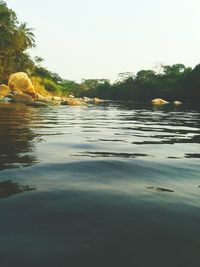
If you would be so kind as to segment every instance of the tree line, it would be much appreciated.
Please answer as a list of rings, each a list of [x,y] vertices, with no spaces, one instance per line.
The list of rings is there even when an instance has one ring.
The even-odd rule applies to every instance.
[[[151,100],[155,98],[161,98],[165,99],[169,101],[173,101],[178,100],[186,102],[196,102],[200,101],[200,64],[195,66],[194,68],[186,67],[182,64],[176,64],[172,65],[163,65],[159,72],[151,70],[143,70],[139,71],[136,75],[128,73],[121,74],[121,79],[112,84],[108,80],[102,83],[101,81],[97,82],[95,87],[91,85],[91,88],[84,92],[84,94],[90,97],[94,97],[94,96],[105,99],[116,100],[128,100],[147,101]]]
[[[43,59],[39,57],[32,59],[28,51],[36,46],[35,37],[33,29],[28,27],[26,23],[20,22],[17,17],[15,12],[11,9],[9,9],[5,1],[0,0],[0,83],[7,83],[9,77],[12,73],[19,72],[26,72],[31,78],[34,84],[37,88],[41,88],[41,92],[46,92],[59,95],[67,95],[72,94],[79,97],[87,96],[90,97],[97,97],[110,100],[126,100],[148,101],[154,98],[163,98],[169,101],[177,100],[191,102],[195,102],[200,101],[200,64],[193,68],[187,67],[182,64],[166,65],[162,65],[159,72],[152,70],[142,70],[135,74],[131,73],[121,73],[120,78],[112,84],[109,80],[103,79],[92,79],[84,80],[80,83],[73,81],[61,78],[58,74],[53,72],[42,66]]]

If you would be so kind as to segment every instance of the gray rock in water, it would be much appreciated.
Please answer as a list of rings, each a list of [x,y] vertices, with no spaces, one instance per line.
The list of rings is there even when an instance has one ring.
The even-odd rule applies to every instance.
[[[34,102],[33,98],[29,95],[25,94],[14,94],[11,99],[12,102],[18,102],[23,103],[27,104],[25,103],[30,103]]]
[[[11,101],[11,98],[7,97],[3,97],[1,98],[0,99],[0,103],[7,103]]]
[[[36,102],[27,103],[27,105],[35,107],[48,107],[49,105],[47,103],[38,101],[34,101]]]

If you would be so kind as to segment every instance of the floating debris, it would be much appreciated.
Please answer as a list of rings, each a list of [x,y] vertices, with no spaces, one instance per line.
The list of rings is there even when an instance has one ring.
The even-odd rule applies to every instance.
[[[148,189],[157,191],[162,192],[175,192],[173,190],[165,188],[158,187],[152,186],[147,186],[149,187],[145,187]]]

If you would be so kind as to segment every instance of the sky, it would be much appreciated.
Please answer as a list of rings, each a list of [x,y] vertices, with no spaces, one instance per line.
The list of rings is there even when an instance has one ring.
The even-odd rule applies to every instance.
[[[6,0],[8,6],[16,12],[20,21],[27,22],[29,27],[34,29],[34,33],[36,37],[37,48],[31,51],[32,56],[41,56],[44,60],[44,66],[53,71],[58,73],[62,78],[74,80],[103,78],[112,80],[113,81],[117,78],[117,74],[123,72],[131,72],[135,73],[142,69],[153,69],[157,70],[161,64],[170,64],[181,63],[193,67],[200,62],[200,36],[199,32],[200,22],[200,0],[56,0]]]

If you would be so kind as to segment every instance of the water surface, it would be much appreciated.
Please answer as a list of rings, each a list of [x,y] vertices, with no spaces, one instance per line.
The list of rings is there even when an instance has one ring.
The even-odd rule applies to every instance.
[[[200,111],[198,107],[183,106],[178,108],[171,106],[156,108],[146,104],[128,103],[107,103],[101,106],[33,108],[21,105],[0,104],[0,266],[5,267],[20,266],[39,267],[120,266],[151,267],[200,267],[200,262],[200,129]]]

